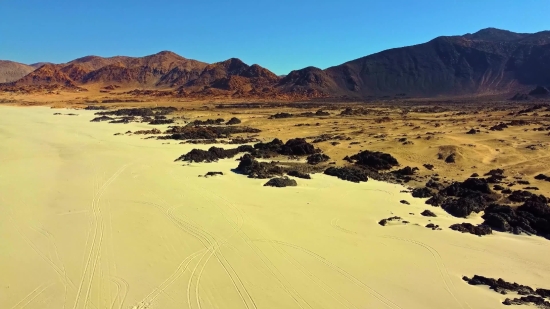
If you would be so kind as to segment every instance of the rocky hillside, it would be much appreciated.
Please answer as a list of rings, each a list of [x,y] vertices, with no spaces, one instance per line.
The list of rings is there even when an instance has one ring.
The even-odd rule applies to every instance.
[[[0,83],[5,83],[12,82],[18,80],[35,70],[35,68],[31,66],[15,62],[9,61],[0,60]]]
[[[533,34],[521,34],[490,28],[469,35],[440,37],[423,44],[388,50],[361,58],[324,70],[325,78],[331,79],[338,86],[335,91],[332,85],[326,89],[333,94],[346,95],[359,97],[403,94],[420,96],[509,93],[518,89],[526,89],[539,84],[546,85],[550,84],[550,30]],[[319,89],[318,84],[314,82],[300,87]]]

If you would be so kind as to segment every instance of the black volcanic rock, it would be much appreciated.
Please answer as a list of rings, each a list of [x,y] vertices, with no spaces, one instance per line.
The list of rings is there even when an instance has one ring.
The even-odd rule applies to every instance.
[[[330,157],[327,155],[319,153],[315,153],[317,154],[313,154],[307,157],[307,163],[313,165],[315,165],[330,160]]]
[[[343,180],[354,182],[364,182],[368,181],[368,174],[361,169],[353,167],[328,167],[324,172],[324,174],[337,177]]]
[[[416,198],[427,198],[432,197],[435,193],[435,191],[427,187],[422,187],[424,188],[416,188],[412,190],[412,196]]]
[[[310,174],[303,173],[299,171],[295,170],[292,170],[287,173],[290,177],[291,176],[304,179],[311,179],[311,178]]]
[[[370,168],[374,170],[387,170],[399,165],[398,161],[394,157],[389,154],[375,151],[377,152],[366,150],[349,157],[353,160],[355,160],[355,164],[358,165]]]
[[[275,164],[263,162],[259,162],[253,158],[250,154],[246,154],[240,158],[240,162],[238,167],[234,170],[240,173],[246,175],[250,178],[254,178],[263,179],[271,178],[274,176],[281,175],[285,172],[283,168]]]
[[[235,117],[233,117],[225,123],[227,124],[225,125],[233,125],[240,124],[241,122],[241,120]]]
[[[278,187],[297,186],[297,182],[294,180],[287,177],[280,177],[278,178],[273,178],[268,181],[264,186]]]
[[[464,233],[468,233],[480,236],[491,234],[492,234],[492,231],[490,227],[485,225],[480,225],[476,226],[469,223],[463,223],[459,224],[454,224],[450,226],[450,229],[458,231]]]
[[[534,195],[516,209],[506,205],[492,204],[486,208],[482,217],[486,225],[490,226],[496,230],[504,232],[510,232],[516,234],[522,233],[539,235],[543,237],[550,238],[550,206],[539,196]]]
[[[432,211],[428,210],[424,210],[421,214],[422,216],[431,217],[437,217]]]
[[[284,155],[294,155],[296,156],[311,155],[319,152],[312,144],[308,143],[305,139],[301,138],[294,138],[296,139],[291,139],[286,142],[281,148],[279,152]]]

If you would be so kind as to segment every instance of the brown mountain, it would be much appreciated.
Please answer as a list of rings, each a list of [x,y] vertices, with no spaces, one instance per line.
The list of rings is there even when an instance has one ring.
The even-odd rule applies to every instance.
[[[192,91],[198,91],[211,88],[214,88],[231,92],[237,92],[242,94],[252,92],[262,92],[265,87],[269,88],[273,86],[278,82],[280,78],[270,71],[256,64],[250,66],[246,64],[239,59],[232,58],[225,61],[216,63],[209,65],[200,73],[198,77],[184,84],[182,88]]]
[[[283,77],[278,76],[258,65],[248,65],[236,58],[211,64],[185,58],[167,51],[144,57],[128,57],[120,56],[108,58],[89,56],[77,59],[65,64],[47,64],[12,84],[30,86],[36,85],[59,85],[65,87],[86,87],[91,84],[128,86],[144,89],[164,89],[163,95],[172,93],[181,96],[219,96],[278,98],[335,97],[365,98],[373,96],[393,96],[397,94],[421,97],[436,96],[524,93],[538,85],[550,86],[550,30],[532,34],[518,33],[492,28],[488,28],[475,33],[458,36],[441,36],[423,44],[387,50],[338,65],[324,70],[313,67],[296,70]]]
[[[49,64],[44,65],[20,79],[10,84],[17,87],[20,86],[36,86],[53,85],[57,85],[66,87],[71,88],[76,88],[77,86],[73,80],[66,74],[60,70],[60,69],[57,65]]]
[[[490,28],[475,33],[458,36],[439,37],[423,44],[387,50],[320,71],[305,69],[293,72],[283,80],[279,86],[283,89],[321,91],[336,96],[366,97],[373,95],[393,95],[403,93],[416,96],[422,96],[507,93],[517,88],[531,88],[534,84],[550,85],[550,30],[533,34],[523,34]]]
[[[150,86],[156,86],[160,81],[165,82],[164,76],[176,68],[185,74],[199,71],[204,68],[207,64],[194,60],[184,58],[172,52],[164,51],[153,55],[138,58],[128,57],[114,57],[110,58],[88,57],[81,58],[77,63],[82,64],[91,69],[88,73],[77,81],[81,83],[103,83],[107,84],[114,83],[119,83],[140,84]],[[169,84],[166,86],[173,86]]]
[[[0,60],[0,83],[6,83],[15,81],[23,77],[31,72],[35,70],[35,68],[31,66],[15,62],[9,61]]]
[[[39,63],[34,63],[29,65],[35,69],[37,69],[46,64],[52,64],[54,63],[46,62],[37,62]]]

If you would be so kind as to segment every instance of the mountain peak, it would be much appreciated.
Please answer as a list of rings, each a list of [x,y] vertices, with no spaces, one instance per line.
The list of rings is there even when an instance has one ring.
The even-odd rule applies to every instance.
[[[491,41],[507,41],[518,40],[524,38],[530,34],[522,33],[516,33],[511,31],[490,27],[488,28],[482,29],[472,34],[469,33],[463,36],[464,38],[472,40]]]
[[[175,55],[180,56],[175,53],[171,51],[165,50],[159,52],[155,55]]]

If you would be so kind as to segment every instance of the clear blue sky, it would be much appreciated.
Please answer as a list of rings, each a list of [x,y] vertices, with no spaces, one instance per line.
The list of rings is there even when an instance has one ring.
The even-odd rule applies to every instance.
[[[235,57],[249,64],[257,63],[279,74],[312,65],[323,68],[338,64],[386,49],[421,43],[441,35],[455,35],[473,32],[489,26],[519,32],[535,32],[550,29],[550,0],[544,0],[340,0],[336,1],[312,0],[197,0],[193,1],[143,0],[98,0],[90,1],[48,0],[0,0],[0,59],[31,63],[43,61],[61,63],[87,55],[110,56],[118,55],[143,56],[165,50],[173,51],[185,57],[211,63]]]

